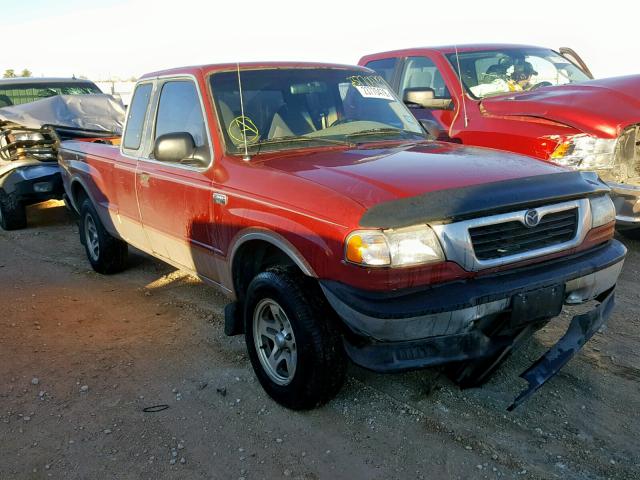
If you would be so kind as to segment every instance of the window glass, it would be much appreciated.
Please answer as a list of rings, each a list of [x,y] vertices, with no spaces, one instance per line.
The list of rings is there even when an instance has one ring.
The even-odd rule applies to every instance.
[[[371,69],[375,71],[385,79],[388,83],[392,82],[394,72],[397,62],[397,58],[386,58],[388,59],[375,60],[370,62],[366,64],[366,67]]]
[[[45,84],[41,83],[33,84],[8,85],[0,86],[0,107],[24,104],[57,95],[75,95],[98,94],[102,93],[94,83],[83,83],[77,82],[71,83],[53,82]]]
[[[460,52],[457,59],[454,53],[446,56],[457,73],[459,62],[462,81],[467,90],[476,98],[480,98],[507,93],[511,94],[543,87],[583,82],[589,80],[588,76],[568,60],[551,50],[536,48],[511,48],[507,49],[467,52]]]
[[[228,152],[236,154],[244,153],[245,147],[251,155],[274,150],[326,145],[341,145],[371,141],[390,140],[424,140],[424,132],[419,124],[380,75],[361,69],[331,68],[275,68],[257,70],[241,69],[242,105],[237,70],[216,73],[211,76],[211,85],[220,125]]]
[[[403,99],[405,88],[432,88],[434,91],[434,97],[438,99],[450,99],[451,97],[440,72],[432,60],[426,57],[407,57],[401,81],[400,95]]]
[[[123,148],[135,150],[140,148],[144,123],[152,88],[152,84],[148,83],[137,86],[128,113],[126,129],[123,140]]]
[[[202,109],[196,88],[193,82],[188,80],[168,81],[162,87],[156,120],[155,138],[168,133],[187,132],[191,134],[198,149],[207,145],[207,138]]]

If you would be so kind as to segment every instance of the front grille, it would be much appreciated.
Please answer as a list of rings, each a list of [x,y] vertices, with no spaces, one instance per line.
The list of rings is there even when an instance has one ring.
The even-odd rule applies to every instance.
[[[519,221],[511,221],[479,227],[470,228],[469,231],[476,258],[480,260],[492,260],[515,255],[559,244],[572,240],[576,234],[578,223],[578,208],[574,208],[547,214],[542,217],[539,224],[534,227],[528,227]]]

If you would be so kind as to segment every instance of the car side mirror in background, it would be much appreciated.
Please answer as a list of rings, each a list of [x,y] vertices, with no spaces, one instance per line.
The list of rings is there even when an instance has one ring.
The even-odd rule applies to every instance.
[[[453,101],[450,99],[439,99],[435,98],[435,93],[434,89],[426,87],[423,88],[413,87],[404,89],[404,93],[403,102],[409,106],[416,106],[424,108],[437,109],[449,109]]]
[[[176,132],[159,136],[155,141],[153,153],[155,159],[163,162],[178,163],[183,161],[192,157],[196,149],[194,138],[189,132]]]

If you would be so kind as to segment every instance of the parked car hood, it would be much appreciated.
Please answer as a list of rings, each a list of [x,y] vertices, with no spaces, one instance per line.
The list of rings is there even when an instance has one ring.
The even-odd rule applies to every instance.
[[[583,83],[541,88],[534,91],[486,99],[481,102],[481,108],[485,114],[499,116],[529,116],[547,119],[567,125],[586,133],[603,138],[617,138],[625,127],[640,122],[640,75],[626,76],[588,81]]]
[[[388,147],[373,147],[323,151],[284,153],[264,160],[264,165],[321,185],[354,200],[367,208],[382,202],[416,196],[433,191],[457,188],[519,178],[562,172],[566,170],[554,165],[527,157],[484,148],[466,147],[444,142],[426,142],[416,145],[404,145]],[[322,199],[316,199],[316,203],[322,208]]]

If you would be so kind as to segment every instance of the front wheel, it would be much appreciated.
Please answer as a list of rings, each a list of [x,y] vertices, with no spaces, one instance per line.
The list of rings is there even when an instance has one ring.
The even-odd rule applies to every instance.
[[[629,228],[627,229],[620,229],[618,230],[620,234],[621,234],[627,238],[635,240],[640,240],[640,228]]]
[[[109,234],[104,227],[93,205],[89,199],[85,198],[81,203],[80,214],[80,235],[81,243],[84,245],[87,256],[94,270],[99,273],[106,274],[110,274],[120,272],[126,268],[127,262],[128,247],[126,242],[116,238]]]
[[[245,305],[245,339],[252,366],[263,388],[275,401],[288,408],[296,410],[309,409],[325,403],[335,396],[343,384],[346,373],[346,356],[343,349],[340,336],[335,327],[333,316],[316,284],[310,279],[286,269],[272,268],[256,276],[249,285]]]
[[[0,192],[0,226],[5,230],[15,230],[25,228],[27,224],[26,210],[24,205],[19,201],[15,194],[7,194],[3,192]]]

